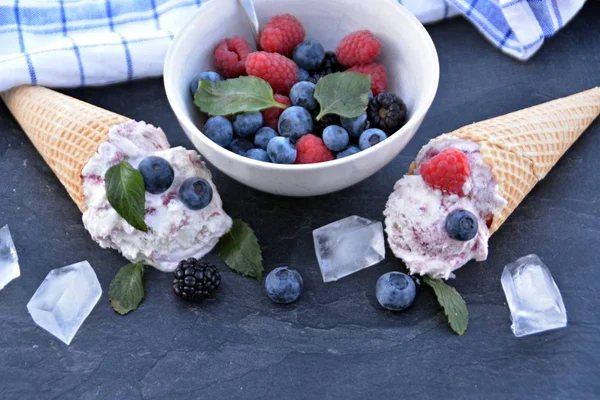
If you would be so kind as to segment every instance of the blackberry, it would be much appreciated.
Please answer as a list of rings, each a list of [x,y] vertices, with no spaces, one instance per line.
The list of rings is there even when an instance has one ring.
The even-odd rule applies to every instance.
[[[317,83],[324,75],[319,74],[321,73],[316,73],[308,78],[307,81],[312,83],[316,85]]]
[[[308,81],[316,84],[322,77],[332,73],[344,71],[345,67],[338,63],[337,57],[334,52],[330,51],[325,53],[325,57],[318,70],[313,71],[313,75],[308,78]]]
[[[397,96],[394,94],[385,92],[379,94],[369,101],[369,105],[367,111],[369,120],[371,124],[371,128],[378,128],[391,135],[403,126],[406,120],[407,109],[405,103]]]
[[[338,72],[345,70],[345,68],[338,61],[336,54],[332,51],[325,52],[325,57],[321,64],[320,70],[318,71],[322,76],[333,73]]]
[[[333,114],[324,115],[318,122],[314,117],[313,124],[313,129],[312,133],[318,136],[322,136],[323,131],[327,126],[334,125],[340,125],[340,116]]]
[[[176,295],[186,300],[197,302],[212,295],[215,290],[219,287],[221,280],[220,274],[215,266],[209,263],[203,262],[193,258],[189,258],[180,262],[174,272],[173,289]]]

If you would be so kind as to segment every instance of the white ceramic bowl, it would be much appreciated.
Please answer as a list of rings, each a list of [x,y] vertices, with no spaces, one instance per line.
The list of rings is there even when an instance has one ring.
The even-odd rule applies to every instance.
[[[397,94],[407,103],[409,120],[400,130],[378,145],[349,157],[323,163],[303,165],[285,165],[262,162],[240,156],[217,145],[200,131],[205,119],[193,104],[189,85],[194,76],[204,70],[213,70],[212,55],[214,47],[224,38],[240,34],[253,44],[253,37],[248,22],[237,0],[216,0],[205,3],[198,12],[175,37],[167,53],[164,72],[166,94],[180,124],[199,152],[214,166],[236,180],[256,189],[278,195],[299,196],[312,196],[334,192],[358,183],[384,167],[402,150],[418,129],[435,96],[439,78],[439,62],[433,42],[425,29],[413,15],[394,0],[254,0],[261,27],[274,15],[290,13],[302,22],[309,37],[317,38],[327,50],[333,50],[345,35],[355,30],[370,29],[382,43],[381,61],[387,67],[389,80],[388,90]]]

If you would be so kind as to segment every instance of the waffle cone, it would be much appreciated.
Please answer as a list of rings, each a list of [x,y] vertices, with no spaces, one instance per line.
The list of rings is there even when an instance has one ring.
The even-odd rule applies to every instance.
[[[73,200],[83,213],[86,209],[84,198],[81,171],[96,151],[101,143],[106,140],[110,127],[130,120],[125,117],[40,86],[22,86],[2,93],[2,98],[26,134],[66,189]]]
[[[466,126],[452,132],[451,136],[472,140],[478,142],[487,141],[532,161],[535,174],[539,180],[543,179],[565,152],[579,137],[600,113],[600,87],[566,97]]]
[[[530,191],[553,167],[567,150],[581,135],[600,113],[600,88],[595,88],[580,93],[463,127],[447,135],[479,143],[483,160],[489,165],[498,184],[501,195],[509,202],[498,214],[493,216],[490,227],[490,234],[494,233],[503,223]]]

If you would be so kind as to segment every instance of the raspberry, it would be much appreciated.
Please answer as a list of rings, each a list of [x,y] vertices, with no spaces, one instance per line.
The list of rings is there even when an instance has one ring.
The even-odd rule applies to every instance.
[[[213,55],[213,62],[215,66],[222,74],[226,78],[233,78],[246,75],[246,59],[252,50],[249,43],[242,37],[235,36],[235,37],[225,39],[218,44]]]
[[[297,82],[298,78],[297,66],[293,61],[279,54],[263,52],[253,52],[246,58],[246,70],[249,75],[261,78],[268,82],[276,93],[287,95],[292,86]]]
[[[376,97],[380,93],[385,92],[387,88],[387,74],[386,69],[384,65],[380,63],[371,63],[369,64],[361,65],[357,65],[347,70],[348,71],[363,73],[371,75],[371,90]]]
[[[454,148],[449,148],[433,157],[428,161],[420,166],[420,173],[426,183],[434,189],[438,189],[447,194],[456,194],[460,196],[464,196],[463,187],[470,175],[470,170],[469,163],[464,153]]]
[[[295,47],[305,39],[305,32],[303,26],[296,18],[289,14],[285,14],[274,17],[266,23],[261,33],[259,42],[262,50],[269,52],[281,54],[287,56],[291,56]]]
[[[296,143],[297,155],[295,163],[300,164],[318,163],[333,160],[335,157],[333,153],[326,147],[322,139],[312,134],[308,134],[301,137]]]
[[[278,130],[278,123],[279,117],[284,110],[284,109],[273,107],[263,110],[262,113],[263,113],[264,125],[273,129],[276,131]],[[276,94],[274,96],[275,101],[286,105],[291,106],[291,101],[287,96]]]
[[[381,50],[381,45],[380,43],[373,33],[367,30],[362,30],[351,33],[342,39],[337,48],[336,53],[338,60],[342,65],[350,67],[361,64],[367,64],[372,62],[379,57]]]

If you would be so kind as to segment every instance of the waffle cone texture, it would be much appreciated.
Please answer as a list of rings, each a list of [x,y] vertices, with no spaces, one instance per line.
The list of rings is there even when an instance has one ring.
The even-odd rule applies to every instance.
[[[448,136],[474,141],[479,144],[484,162],[490,167],[499,186],[500,194],[509,202],[502,210],[493,216],[490,227],[490,234],[495,233],[536,184],[545,177],[571,145],[575,142],[600,113],[600,86],[586,91],[494,118],[468,125],[452,132]]]
[[[22,86],[2,93],[2,98],[21,127],[68,192],[83,214],[86,209],[81,171],[97,150],[100,144],[106,140],[111,127],[125,122],[130,119],[40,86]]]

